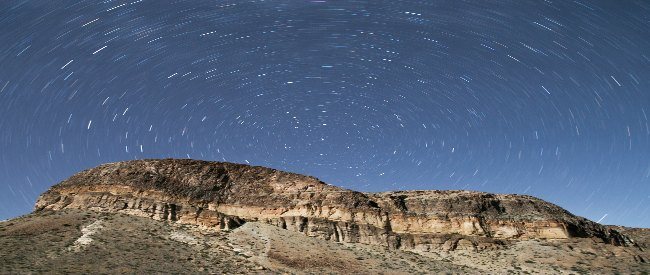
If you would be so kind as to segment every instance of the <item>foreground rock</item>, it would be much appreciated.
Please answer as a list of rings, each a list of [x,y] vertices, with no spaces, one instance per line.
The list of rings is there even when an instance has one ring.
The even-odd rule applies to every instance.
[[[530,196],[502,195],[464,191],[409,191],[378,193],[360,193],[326,184],[315,178],[266,168],[230,163],[167,159],[163,160],[141,160],[106,164],[77,174],[53,187],[39,198],[36,204],[36,211],[70,209],[84,209],[121,213],[184,224],[189,224],[222,229],[234,229],[248,222],[262,222],[314,237],[338,242],[380,245],[392,249],[402,249],[418,251],[457,250],[479,251],[498,248],[506,243],[523,240],[584,238],[616,246],[636,246],[634,242],[614,228],[609,228],[572,214],[557,206]]]

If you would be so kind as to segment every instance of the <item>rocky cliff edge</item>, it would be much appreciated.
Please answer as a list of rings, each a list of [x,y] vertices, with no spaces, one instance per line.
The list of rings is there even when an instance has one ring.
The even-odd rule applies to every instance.
[[[633,241],[616,230],[574,215],[558,206],[530,196],[493,194],[467,191],[402,191],[378,193],[362,193],[326,184],[316,178],[263,167],[221,162],[172,159],[158,160],[139,160],[105,164],[79,173],[56,185],[39,197],[34,211],[69,209],[83,209],[123,213],[173,222],[220,228],[226,230],[235,228],[249,221],[260,221],[311,236],[333,241],[382,245],[389,248],[426,251],[463,249],[472,250],[496,249],[509,242],[530,239],[553,239],[590,238],[594,241],[623,246],[634,245]]]

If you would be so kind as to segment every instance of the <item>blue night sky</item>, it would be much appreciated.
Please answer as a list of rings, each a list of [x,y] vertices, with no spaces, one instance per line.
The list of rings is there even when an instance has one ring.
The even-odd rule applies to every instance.
[[[247,163],[312,175],[328,183],[361,191],[383,191],[401,189],[461,189],[533,195],[562,206],[573,213],[604,223],[650,228],[650,1],[478,0],[427,0],[311,1],[289,0],[213,1],[108,0],[104,1],[8,1],[0,1],[0,220],[28,213],[38,195],[50,186],[82,170],[107,162],[148,158],[187,158]]]

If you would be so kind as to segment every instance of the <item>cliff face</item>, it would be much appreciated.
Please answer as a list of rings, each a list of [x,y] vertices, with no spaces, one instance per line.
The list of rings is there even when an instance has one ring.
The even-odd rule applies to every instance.
[[[464,191],[408,191],[377,193],[360,193],[326,184],[315,178],[271,169],[230,163],[167,159],[163,160],[142,160],[107,164],[81,172],[54,186],[39,197],[35,211],[67,209],[85,209],[124,213],[161,220],[228,229],[233,229],[249,221],[260,221],[311,236],[333,241],[384,245],[396,249],[412,249],[424,251],[440,249],[448,250],[463,249],[475,250],[491,249],[510,241],[530,239],[549,239],[588,238],[616,245],[628,245],[633,243],[617,231],[572,214],[557,206],[529,196],[503,195]]]

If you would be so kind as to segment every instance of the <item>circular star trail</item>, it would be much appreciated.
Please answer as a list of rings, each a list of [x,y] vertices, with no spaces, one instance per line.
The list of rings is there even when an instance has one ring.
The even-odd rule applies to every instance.
[[[0,219],[27,213],[40,192],[76,172],[103,163],[133,159],[174,157],[247,163],[312,175],[332,184],[361,191],[381,191],[403,189],[462,189],[533,195],[555,203],[589,219],[632,226],[650,226],[650,6],[647,1],[447,1],[428,0],[318,1],[279,0],[237,1],[197,1],[110,0],[104,1],[1,1],[0,10]]]

